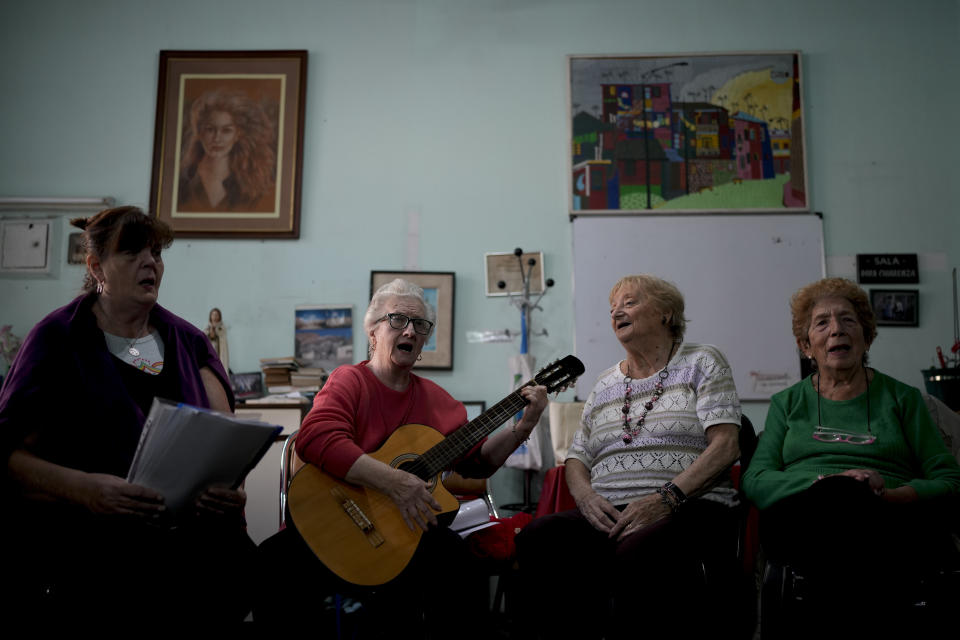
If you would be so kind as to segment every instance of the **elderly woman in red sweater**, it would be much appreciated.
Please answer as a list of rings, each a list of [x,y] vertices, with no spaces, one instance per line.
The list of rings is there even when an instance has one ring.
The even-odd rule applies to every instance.
[[[388,496],[410,529],[419,528],[425,532],[412,561],[399,577],[378,589],[378,599],[389,602],[390,613],[380,618],[391,626],[414,634],[424,608],[429,625],[455,624],[464,617],[464,607],[486,610],[485,585],[481,579],[472,600],[449,585],[471,580],[470,556],[458,535],[439,525],[435,513],[441,508],[423,479],[402,469],[386,464],[371,456],[398,427],[409,424],[428,425],[446,436],[468,422],[465,408],[438,385],[411,372],[435,324],[435,311],[425,300],[422,288],[399,278],[381,287],[373,296],[364,318],[364,328],[370,343],[370,359],[355,365],[338,367],[331,374],[303,422],[297,442],[298,456],[333,476]],[[455,468],[467,477],[486,477],[493,473],[532,431],[547,403],[545,387],[528,385],[519,392],[528,403],[521,419],[513,429],[504,429],[478,443]],[[307,564],[299,573],[321,588],[287,590],[304,604],[337,588],[350,592],[356,590],[335,579],[299,540],[299,561]],[[297,543],[271,541],[260,546],[270,555],[270,547],[286,546],[288,553]],[[269,610],[263,610],[260,617],[269,617]]]

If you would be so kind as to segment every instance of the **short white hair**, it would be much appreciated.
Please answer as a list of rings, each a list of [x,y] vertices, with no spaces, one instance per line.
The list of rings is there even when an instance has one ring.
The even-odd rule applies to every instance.
[[[364,332],[368,335],[378,320],[384,316],[384,306],[392,298],[403,298],[417,301],[424,310],[425,318],[435,325],[431,329],[431,334],[435,327],[436,317],[436,310],[427,302],[422,288],[406,280],[398,278],[379,287],[372,297],[364,317]]]

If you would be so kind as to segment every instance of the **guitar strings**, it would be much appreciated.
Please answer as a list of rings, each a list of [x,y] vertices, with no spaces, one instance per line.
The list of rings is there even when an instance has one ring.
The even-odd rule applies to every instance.
[[[405,470],[427,481],[446,469],[451,462],[477,444],[481,439],[524,407],[527,403],[518,389],[478,417],[465,425],[426,451],[412,463],[406,466]],[[548,387],[548,391],[560,388],[576,378],[568,372],[562,373],[559,380],[549,380],[557,374],[556,369],[561,368],[556,362],[543,370],[535,377],[534,382]]]
[[[526,402],[519,392],[515,392],[478,417],[426,451],[414,464],[410,465],[410,471],[423,479],[431,478],[448,467],[451,462],[474,446],[485,436],[524,406]]]

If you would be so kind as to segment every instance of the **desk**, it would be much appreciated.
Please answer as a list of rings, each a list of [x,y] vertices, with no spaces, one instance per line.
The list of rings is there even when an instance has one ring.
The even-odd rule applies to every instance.
[[[300,404],[239,404],[235,415],[254,418],[284,427],[282,431],[258,465],[248,474],[245,485],[247,496],[246,516],[250,538],[257,544],[278,531],[279,523],[279,497],[281,466],[281,451],[286,438],[299,428],[303,417],[311,406],[308,402]]]

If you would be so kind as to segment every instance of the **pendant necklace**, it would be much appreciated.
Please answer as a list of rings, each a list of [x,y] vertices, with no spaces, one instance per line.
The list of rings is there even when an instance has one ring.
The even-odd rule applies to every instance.
[[[140,338],[142,333],[146,330],[149,323],[149,314],[148,314],[143,325],[140,330],[136,333],[133,339],[129,344],[127,348],[127,352],[133,357],[136,358],[141,355],[139,350],[134,346]]]
[[[624,404],[622,408],[623,420],[623,433],[621,438],[625,444],[631,443],[634,437],[638,435],[644,425],[646,416],[663,394],[664,388],[663,384],[669,374],[667,367],[674,351],[675,343],[673,343],[665,365],[658,374],[658,379],[655,384],[653,396],[645,403],[633,429],[630,425],[630,395],[632,391],[631,383],[632,379],[629,375],[629,362],[627,366],[628,372],[625,376],[625,393]]]
[[[139,350],[134,346],[141,336],[140,335],[146,330],[149,323],[149,314],[148,314],[142,327],[135,335],[132,341],[127,346],[126,350],[131,356],[135,358],[141,355]],[[106,314],[102,304],[100,304],[101,311],[105,316]],[[99,305],[99,300],[96,301]]]

